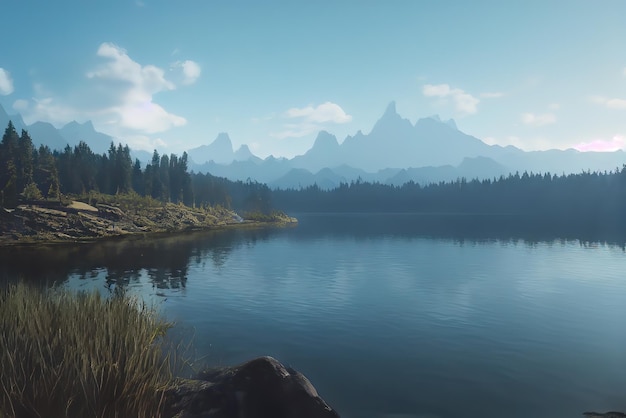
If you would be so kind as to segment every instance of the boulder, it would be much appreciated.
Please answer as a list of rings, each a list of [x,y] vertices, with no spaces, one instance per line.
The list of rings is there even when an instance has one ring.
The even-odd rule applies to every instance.
[[[261,357],[234,367],[211,369],[200,373],[197,380],[180,379],[170,388],[166,390],[166,399],[168,399],[168,415],[184,418],[210,417],[215,418],[339,418],[338,413],[328,406],[305,376],[294,370],[284,366],[273,357]]]

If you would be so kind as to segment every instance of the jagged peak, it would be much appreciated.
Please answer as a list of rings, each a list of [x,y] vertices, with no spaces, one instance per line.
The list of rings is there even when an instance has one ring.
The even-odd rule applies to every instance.
[[[238,154],[240,152],[250,152],[249,146],[246,144],[242,144],[237,150]]]
[[[394,131],[398,129],[403,129],[407,127],[411,127],[411,122],[407,119],[402,118],[396,111],[396,104],[393,100],[387,107],[383,115],[376,123],[372,129],[371,134],[375,132],[388,134],[390,130]]]
[[[391,101],[388,105],[383,116],[383,117],[387,116],[391,116],[398,115],[396,108],[396,103],[395,101]]]
[[[240,160],[246,160],[250,158],[254,157],[247,144],[243,144],[234,152],[235,159]]]
[[[232,142],[227,132],[220,132],[217,136],[213,143],[224,142],[224,143],[228,142],[228,143],[232,144]]]
[[[314,143],[313,148],[325,147],[332,146],[337,146],[339,145],[336,137],[332,134],[324,130],[318,132],[318,134]]]
[[[458,130],[458,128],[454,119],[452,119],[452,118],[448,120],[444,123],[449,126],[455,130]]]

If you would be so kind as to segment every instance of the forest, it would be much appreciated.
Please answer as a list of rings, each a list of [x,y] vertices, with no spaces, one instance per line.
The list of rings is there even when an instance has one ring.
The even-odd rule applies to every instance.
[[[162,202],[182,203],[189,206],[221,205],[232,209],[266,213],[271,210],[270,191],[267,186],[250,180],[246,182],[234,182],[207,174],[188,172],[188,156],[184,152],[180,158],[176,154],[160,155],[155,149],[151,161],[143,169],[139,160],[132,161],[129,146],[111,144],[107,154],[94,154],[86,143],[81,142],[73,148],[68,145],[63,151],[53,150],[44,145],[35,150],[31,136],[24,129],[19,135],[10,121],[0,143],[0,166],[5,167],[0,173],[0,206],[13,209],[21,199],[59,199],[63,195],[83,195],[93,190],[104,194],[135,193],[141,196],[149,196]]]
[[[420,185],[411,181],[401,186],[364,182],[360,180],[344,183],[332,190],[324,190],[314,185],[303,189],[271,190],[265,185],[251,180],[235,182],[208,174],[188,172],[188,155],[160,154],[155,150],[150,162],[143,169],[139,160],[132,161],[128,146],[111,144],[107,154],[94,154],[83,141],[73,148],[67,146],[63,151],[52,151],[44,146],[34,150],[32,140],[25,130],[19,136],[10,122],[0,144],[0,164],[7,168],[0,173],[0,202],[3,207],[14,207],[20,199],[57,198],[63,195],[81,195],[93,190],[106,194],[135,193],[165,202],[182,203],[189,206],[220,205],[232,209],[267,213],[274,209],[296,213],[309,212],[404,212],[493,215],[513,215],[518,218],[548,220],[561,223],[599,225],[621,228],[626,225],[626,166],[603,172],[584,171],[576,174],[516,173],[498,178],[481,180],[460,178],[455,181]]]
[[[562,223],[579,223],[612,225],[621,227],[625,225],[626,201],[626,166],[606,173],[586,171],[576,174],[558,175],[547,173],[516,173],[498,178],[481,180],[469,180],[462,178],[452,182],[444,182],[422,185],[412,182],[399,186],[357,181],[342,184],[334,190],[324,190],[316,186],[298,190],[278,190],[273,192],[272,199],[275,205],[283,210],[298,212],[404,212],[495,215],[512,215],[519,219],[547,219]]]

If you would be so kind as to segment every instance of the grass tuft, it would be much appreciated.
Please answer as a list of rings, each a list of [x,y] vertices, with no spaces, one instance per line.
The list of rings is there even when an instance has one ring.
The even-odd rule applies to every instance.
[[[76,293],[60,290],[40,290],[21,283],[0,290],[0,417],[161,417],[164,406],[163,389],[173,380],[172,361],[163,336],[172,325],[162,319],[155,310],[136,299],[119,292],[108,298],[103,297],[96,293]]]

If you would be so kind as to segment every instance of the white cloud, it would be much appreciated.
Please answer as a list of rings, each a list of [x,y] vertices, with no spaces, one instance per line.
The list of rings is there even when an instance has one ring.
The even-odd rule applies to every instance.
[[[199,64],[191,60],[187,60],[183,61],[178,61],[172,64],[171,69],[180,68],[182,71],[183,78],[182,83],[188,85],[195,83],[201,74],[201,68]]]
[[[561,106],[560,105],[559,103],[552,103],[547,107],[551,110],[559,110]]]
[[[610,109],[626,109],[626,100],[622,99],[614,98],[606,101],[606,106]]]
[[[13,107],[21,113],[27,124],[40,120],[59,126],[73,120],[83,121],[92,120],[97,129],[118,138],[135,138],[138,144],[144,144],[143,148],[153,148],[158,142],[147,143],[139,141],[143,136],[166,131],[172,128],[185,125],[187,121],[184,117],[171,113],[155,100],[155,95],[161,92],[176,90],[176,84],[166,78],[166,70],[153,65],[143,65],[133,60],[125,50],[111,43],[102,43],[97,50],[97,56],[102,59],[102,63],[90,71],[86,72],[86,79],[80,86],[80,94],[70,91],[61,97],[37,84],[33,86],[35,98],[29,100],[19,99],[14,102]],[[186,80],[190,80],[198,74],[193,66],[186,65],[187,69],[181,68]]]
[[[301,124],[287,124],[283,125],[282,130],[278,132],[274,132],[270,133],[270,136],[278,139],[293,138],[299,138],[316,132],[322,129],[322,127],[318,125],[309,123],[305,123]]]
[[[316,107],[309,106],[304,108],[292,108],[286,111],[286,116],[289,118],[302,118],[306,121],[313,123],[323,123],[330,122],[338,124],[346,123],[352,121],[352,116],[348,115],[339,105],[331,102],[326,102]]]
[[[87,78],[92,78],[108,80],[125,81],[130,83],[135,93],[145,93],[152,94],[166,90],[175,90],[175,85],[164,78],[164,71],[156,66],[150,65],[142,66],[130,58],[125,50],[111,43],[102,43],[97,52],[98,56],[109,59],[109,61],[98,69],[87,73]]]
[[[602,105],[610,109],[614,109],[621,110],[626,109],[626,100],[618,98],[611,98],[611,99],[601,96],[593,96],[589,99],[594,103]]]
[[[480,97],[483,98],[491,99],[492,98],[500,98],[504,96],[504,93],[500,92],[485,92],[480,94]]]
[[[0,95],[8,95],[14,92],[14,88],[13,81],[10,74],[6,69],[0,68]]]
[[[120,114],[120,123],[125,127],[134,130],[150,134],[162,132],[174,127],[184,126],[187,122],[185,118],[169,113],[161,106],[151,101],[143,102],[131,102],[119,108],[111,109]]]
[[[529,113],[525,113],[521,115],[522,122],[528,125],[534,126],[538,127],[548,125],[556,122],[556,117],[553,113],[537,114]]]
[[[423,94],[427,97],[437,97],[445,101],[450,98],[453,102],[457,111],[463,114],[473,114],[477,112],[477,106],[480,101],[479,99],[466,92],[461,89],[456,88],[452,88],[447,84],[443,84],[435,85],[427,84],[423,86]]]
[[[26,100],[22,99],[19,99],[15,101],[13,105],[13,108],[19,112],[23,111],[28,110],[29,104],[30,103]]]
[[[44,98],[34,98],[30,101],[19,99],[13,103],[13,108],[17,111],[24,117],[24,121],[29,124],[39,121],[46,121],[58,127],[63,124],[72,120],[81,119],[80,112],[71,107],[59,103],[49,96]]]
[[[342,124],[352,122],[352,116],[348,114],[337,104],[330,102],[326,102],[315,107],[309,106],[302,108],[289,108],[283,115],[284,117],[294,121],[289,123],[284,124],[281,131],[270,133],[271,137],[282,139],[290,137],[297,138],[305,136],[314,133],[323,129],[330,124]]]
[[[113,104],[100,112],[109,114],[119,123],[121,127],[144,133],[153,133],[162,132],[175,127],[186,125],[185,118],[168,112],[161,106],[153,101],[153,95],[163,91],[174,90],[176,86],[165,78],[165,71],[153,65],[143,66],[130,58],[125,50],[111,43],[103,43],[98,50],[97,55],[109,60],[97,69],[87,73],[87,77],[105,83],[116,92]]]

